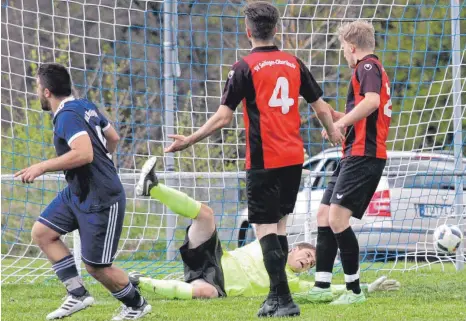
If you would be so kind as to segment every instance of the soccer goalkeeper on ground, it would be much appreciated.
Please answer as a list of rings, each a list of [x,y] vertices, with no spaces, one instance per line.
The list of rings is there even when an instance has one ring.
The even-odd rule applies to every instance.
[[[149,290],[168,299],[185,299],[210,298],[243,296],[247,297],[267,295],[269,288],[269,278],[263,262],[261,246],[258,241],[232,251],[223,251],[216,230],[213,212],[211,208],[191,198],[186,194],[159,183],[155,173],[156,157],[152,157],[144,164],[140,178],[136,187],[136,195],[141,196],[149,196],[160,201],[176,214],[193,219],[192,225],[188,227],[184,244],[179,248],[184,264],[184,272],[185,282],[174,280],[161,280],[145,277],[137,272],[130,273],[130,280],[144,290]],[[298,243],[289,253],[287,263],[286,272],[291,292],[300,293],[299,297],[306,299],[306,292],[312,288],[315,283],[298,278],[297,273],[307,271],[315,265],[315,247],[308,243]],[[370,284],[364,284],[360,286],[368,292],[398,290],[400,286],[399,282],[381,277]],[[332,289],[335,295],[340,294],[346,290],[345,285],[333,285]]]

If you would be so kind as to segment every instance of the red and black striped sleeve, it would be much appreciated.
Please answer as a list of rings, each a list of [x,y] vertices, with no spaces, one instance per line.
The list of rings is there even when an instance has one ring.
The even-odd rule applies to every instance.
[[[308,103],[313,103],[319,99],[323,94],[323,92],[321,88],[315,80],[308,68],[304,64],[299,58],[296,58],[300,67],[301,82],[300,91],[300,95],[305,98]]]
[[[228,78],[225,85],[221,100],[221,104],[226,106],[235,111],[240,102],[244,99],[249,88],[248,87],[251,82],[251,75],[248,64],[242,59],[234,64],[232,68],[228,74]]]

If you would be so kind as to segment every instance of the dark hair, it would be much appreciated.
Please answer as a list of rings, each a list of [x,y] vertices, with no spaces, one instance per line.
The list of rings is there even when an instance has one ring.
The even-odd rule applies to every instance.
[[[277,8],[273,5],[267,2],[263,1],[257,1],[249,4],[245,7],[244,12],[246,19],[246,25],[251,31],[253,39],[264,40],[269,40],[273,39],[274,35],[274,30],[277,24],[279,16],[279,12]]]
[[[314,250],[315,252],[316,248],[314,245],[313,245],[307,242],[300,242],[295,245],[296,248],[301,249],[307,249]]]
[[[70,96],[72,92],[72,86],[71,79],[70,75],[67,70],[63,65],[55,63],[46,63],[40,65],[37,72],[37,76],[39,77],[42,87],[48,89],[53,95],[57,97],[61,97]]]

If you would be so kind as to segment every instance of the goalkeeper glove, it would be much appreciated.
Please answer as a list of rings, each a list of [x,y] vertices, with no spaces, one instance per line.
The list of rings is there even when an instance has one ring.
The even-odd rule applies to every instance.
[[[387,277],[386,276],[382,276],[370,284],[369,284],[368,288],[368,292],[370,293],[378,291],[395,291],[399,290],[401,286],[400,282],[397,281],[393,279],[387,279]]]

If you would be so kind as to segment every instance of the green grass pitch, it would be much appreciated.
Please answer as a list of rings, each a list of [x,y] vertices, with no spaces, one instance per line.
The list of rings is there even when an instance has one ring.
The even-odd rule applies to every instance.
[[[415,320],[443,320],[466,320],[466,271],[456,272],[452,265],[446,267],[446,271],[441,271],[439,265],[434,265],[431,269],[403,272],[392,272],[389,276],[400,281],[403,288],[397,292],[376,293],[371,295],[366,303],[357,306],[337,307],[326,304],[312,304],[298,301],[302,311],[301,316],[292,320],[310,320],[317,321],[344,320],[367,321],[382,320],[386,321]],[[162,300],[151,293],[144,293],[152,305],[153,311],[145,320],[216,321],[259,320],[255,315],[264,298],[231,298],[211,300],[179,301]],[[45,320],[45,316],[60,305],[65,293],[64,288],[57,282],[49,281],[44,284],[2,284],[2,321]],[[88,287],[96,299],[97,304],[66,319],[70,321],[97,321],[110,320],[120,304],[101,286],[92,282]],[[362,280],[371,281],[384,273],[367,272],[362,274]],[[334,282],[342,282],[342,275],[338,273]],[[87,284],[91,280],[86,279]]]

